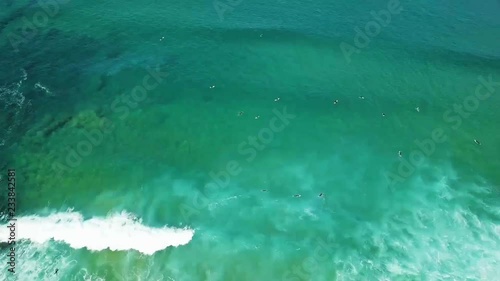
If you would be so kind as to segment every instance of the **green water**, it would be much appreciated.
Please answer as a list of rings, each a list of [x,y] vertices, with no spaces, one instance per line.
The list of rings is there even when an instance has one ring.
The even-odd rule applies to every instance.
[[[58,9],[35,34],[13,44],[14,37],[42,7],[29,1],[0,3],[1,159],[2,177],[10,167],[17,172],[17,210],[19,235],[26,238],[18,241],[16,276],[3,269],[0,279],[17,280],[493,280],[498,279],[500,254],[500,135],[497,128],[500,117],[500,2],[491,0],[479,4],[400,1],[401,9],[369,44],[347,58],[340,47],[343,42],[355,46],[355,27],[363,27],[374,18],[369,12],[387,9],[388,1],[357,2],[233,1],[221,19],[211,1],[73,1],[57,4]],[[194,235],[179,247],[161,247],[153,253],[144,253],[143,248],[169,242],[173,238],[165,233],[157,239],[140,239],[142,232],[111,221],[114,215],[124,212],[138,217],[149,232],[162,227],[193,229]],[[101,217],[107,224],[80,223],[85,226],[75,232],[76,213],[85,221]],[[124,237],[132,237],[130,248],[105,249]],[[44,240],[42,232],[57,228],[57,233]],[[57,214],[72,217],[66,220],[46,219]]]

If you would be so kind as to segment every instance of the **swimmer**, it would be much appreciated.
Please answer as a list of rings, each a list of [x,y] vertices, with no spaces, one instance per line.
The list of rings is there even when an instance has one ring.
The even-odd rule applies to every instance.
[[[398,156],[401,157],[402,157],[402,151],[398,151]]]
[[[418,112],[420,112],[420,111],[419,107],[417,107],[414,109]]]
[[[365,99],[364,96],[359,96],[360,99],[364,100]]]
[[[321,193],[320,192],[319,197],[325,197],[323,195],[325,194]]]
[[[59,270],[60,269],[56,269],[55,272],[55,274],[57,274]]]
[[[386,116],[385,113],[382,113],[382,116],[385,117]]]
[[[260,115],[259,115],[255,117],[256,120],[260,118]]]
[[[243,116],[244,112],[245,111],[240,111],[239,113],[238,111],[238,116]]]
[[[338,104],[339,101],[336,99],[335,101],[334,99],[334,103],[333,101],[334,105]]]
[[[299,194],[295,194],[294,197],[299,198],[302,196]]]
[[[481,145],[480,141],[479,141],[475,139],[474,138],[474,142],[478,145]]]
[[[275,98],[274,101],[276,102],[280,100],[279,96],[278,98]]]
[[[268,191],[266,189],[262,189],[263,193],[264,192]]]

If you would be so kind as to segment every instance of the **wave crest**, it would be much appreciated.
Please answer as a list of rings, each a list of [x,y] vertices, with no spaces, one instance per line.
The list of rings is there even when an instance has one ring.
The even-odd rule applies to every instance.
[[[105,217],[92,217],[86,221],[79,212],[67,212],[57,213],[44,217],[34,215],[19,217],[16,222],[16,240],[27,240],[41,244],[51,240],[65,243],[75,249],[86,248],[92,251],[100,251],[108,248],[113,251],[136,250],[144,254],[151,255],[170,246],[176,247],[189,243],[195,231],[187,228],[182,229],[165,227],[159,228],[148,227],[142,224],[142,220],[132,214],[125,212],[109,215]],[[7,242],[10,230],[3,224],[0,228],[0,242]]]

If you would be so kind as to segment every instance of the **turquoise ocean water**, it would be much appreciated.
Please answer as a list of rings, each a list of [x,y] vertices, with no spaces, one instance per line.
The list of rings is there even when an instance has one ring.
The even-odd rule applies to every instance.
[[[231,1],[90,0],[0,1],[0,152],[2,213],[7,213],[7,169],[16,169],[16,274],[8,272],[8,218],[4,216],[0,230],[1,280],[238,280],[369,280],[499,280],[500,270],[500,0],[470,1],[339,1],[253,0]]]

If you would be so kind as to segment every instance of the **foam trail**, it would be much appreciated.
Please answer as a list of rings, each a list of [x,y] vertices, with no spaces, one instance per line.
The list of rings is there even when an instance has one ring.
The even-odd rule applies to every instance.
[[[22,78],[16,84],[5,87],[0,87],[0,110],[11,113],[13,117],[11,121],[6,123],[11,124],[6,128],[1,129],[6,133],[0,134],[0,146],[5,145],[10,135],[13,130],[19,123],[23,109],[26,109],[25,100],[26,99],[21,90],[24,81],[26,81],[28,77],[27,72],[23,69],[21,69],[22,73]],[[30,101],[28,101],[28,105],[30,105]]]
[[[48,88],[44,86],[39,82],[37,82],[34,87],[37,89],[41,90],[42,91],[48,96],[55,96]]]
[[[101,217],[94,217],[85,221],[81,214],[76,212],[64,212],[52,214],[46,217],[42,217],[34,215],[21,217],[17,218],[16,240],[25,239],[37,243],[42,244],[52,239],[56,241],[63,242],[75,249],[86,248],[93,251],[97,251],[108,249],[115,251],[126,250],[136,250],[147,255],[151,255],[156,252],[171,246],[178,246],[187,244],[192,238],[194,234],[194,230],[188,229],[181,229],[164,227],[160,228],[154,228],[143,225],[141,219],[136,219],[134,215],[124,212],[117,214],[110,215],[105,218]],[[9,234],[5,224],[0,227],[0,242],[6,242]]]

